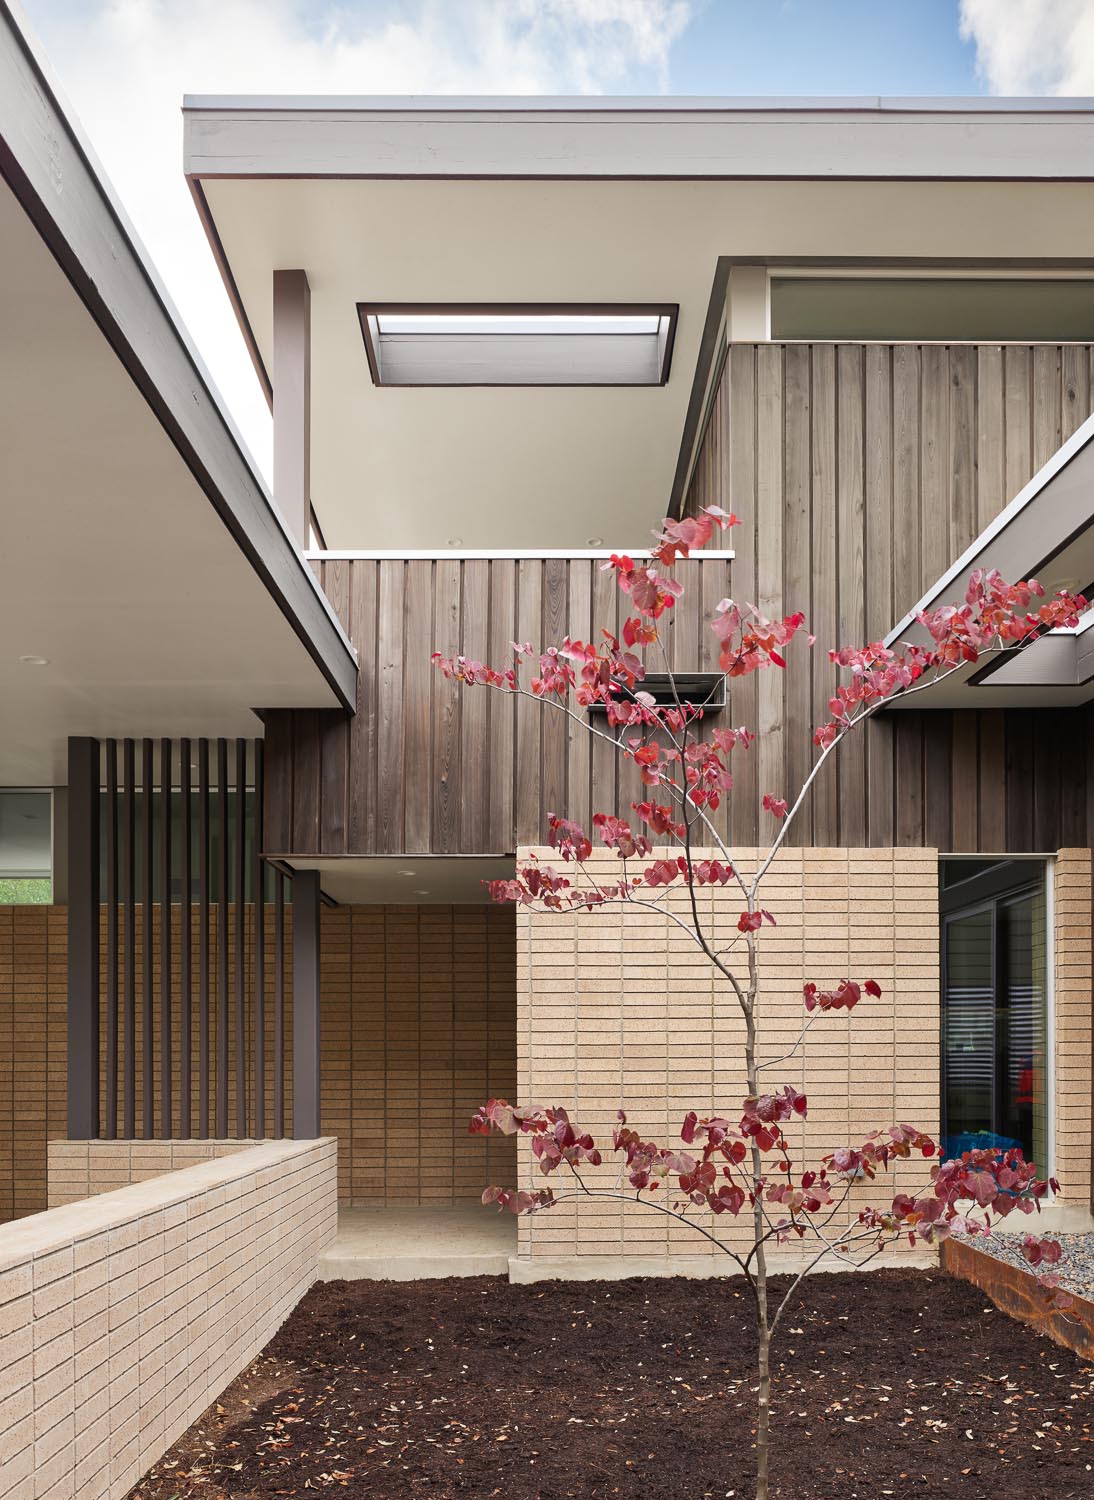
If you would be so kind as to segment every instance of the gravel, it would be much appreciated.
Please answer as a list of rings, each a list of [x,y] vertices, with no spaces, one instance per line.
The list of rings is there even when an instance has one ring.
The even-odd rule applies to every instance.
[[[1000,1233],[976,1238],[967,1242],[976,1248],[1004,1262],[1037,1274],[1044,1271],[1053,1272],[1059,1275],[1063,1289],[1094,1301],[1094,1232],[1051,1233],[1060,1243],[1062,1250],[1060,1261],[1052,1266],[1031,1267],[1022,1252],[1022,1234]],[[1031,1219],[1029,1232],[1037,1232]]]

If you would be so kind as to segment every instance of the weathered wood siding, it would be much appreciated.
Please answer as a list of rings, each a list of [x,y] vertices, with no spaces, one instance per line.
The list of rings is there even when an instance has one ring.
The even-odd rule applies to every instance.
[[[788,344],[731,345],[684,507],[690,513],[711,502],[737,512],[744,524],[734,534],[733,593],[772,614],[802,607],[821,646],[881,638],[1091,412],[1093,347]],[[841,750],[837,765],[821,779],[794,841],[822,845],[926,844],[957,850],[1050,849],[1087,840],[1087,713],[901,712],[889,716]],[[811,761],[810,726],[823,717],[834,676],[820,648],[809,671],[759,674],[737,687],[733,715],[761,731],[755,750],[761,787],[783,794],[801,783]],[[755,827],[754,808],[737,808],[742,839]]]
[[[336,711],[270,712],[266,717],[266,852],[277,854],[505,853],[545,838],[548,812],[587,819],[591,810],[613,810],[640,797],[639,778],[611,746],[593,739],[557,710],[446,682],[429,663],[433,649],[506,665],[512,640],[531,641],[536,647],[559,642],[566,634],[585,640],[621,624],[620,596],[612,578],[592,559],[324,561],[319,577],[360,655],[359,711],[352,721]],[[665,634],[670,658],[680,669],[716,668],[717,643],[706,622],[729,587],[729,562],[709,558],[694,566],[695,582]]]
[[[710,559],[681,567],[687,590],[667,639],[674,665],[691,670],[715,666],[715,641],[705,622],[723,594],[757,603],[767,614],[802,607],[819,641],[810,663],[797,642],[792,669],[733,682],[724,722],[756,728],[757,743],[734,757],[735,789],[717,822],[735,844],[754,846],[772,827],[759,805],[764,792],[786,795],[802,782],[813,760],[811,730],[825,712],[834,677],[824,650],[831,643],[878,639],[1090,413],[1093,347],[746,344],[731,347],[686,502],[689,510],[714,501],[740,515],[733,566]],[[433,649],[503,663],[514,638],[544,645],[620,623],[620,595],[597,562],[579,559],[388,561],[328,559],[319,564],[321,582],[358,650],[361,666],[357,717],[318,711],[269,713],[266,720],[267,852],[273,854],[504,853],[544,838],[546,814],[556,810],[585,821],[592,810],[627,810],[640,791],[633,769],[554,710],[448,684],[429,665]],[[1087,712],[901,712],[852,741],[820,781],[792,841],[816,846],[925,845],[952,850],[1040,850],[1089,843],[1087,744],[1094,744]]]

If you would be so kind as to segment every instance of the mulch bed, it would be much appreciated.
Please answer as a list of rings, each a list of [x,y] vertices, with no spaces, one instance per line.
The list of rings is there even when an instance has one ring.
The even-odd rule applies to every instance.
[[[498,1497],[504,1500],[748,1500],[754,1402],[748,1390],[754,1343],[741,1282],[676,1280],[518,1286],[496,1277],[411,1283],[338,1282],[314,1286],[267,1349],[135,1489],[132,1500],[237,1500],[339,1493],[392,1500]],[[877,1500],[880,1495],[958,1497],[962,1500],[1061,1500],[1094,1494],[1094,1367],[999,1313],[975,1287],[930,1271],[816,1276],[804,1283],[777,1336],[772,1493],[787,1500]]]

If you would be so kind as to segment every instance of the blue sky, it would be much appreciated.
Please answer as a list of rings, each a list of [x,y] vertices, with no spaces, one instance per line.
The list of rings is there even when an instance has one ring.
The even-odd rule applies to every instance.
[[[852,94],[1094,93],[1094,0],[23,0],[24,7],[78,116],[256,458],[267,472],[270,449],[269,416],[182,177],[181,100],[184,93],[485,94]]]
[[[975,43],[960,37],[958,0],[710,0],[697,11],[670,50],[670,90],[681,93],[784,94],[977,94],[986,91],[986,81],[977,75]]]

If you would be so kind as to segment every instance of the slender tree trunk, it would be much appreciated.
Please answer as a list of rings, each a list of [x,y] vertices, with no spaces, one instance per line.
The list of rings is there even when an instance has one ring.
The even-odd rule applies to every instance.
[[[755,1281],[757,1344],[756,1500],[769,1500],[770,1362],[770,1334],[768,1318],[766,1253],[762,1199],[757,1187],[753,1209],[754,1241],[756,1248],[754,1277]],[[755,1097],[759,1093],[756,1057],[755,1003],[757,986],[754,947],[749,939],[751,974],[749,1000],[745,1015],[746,1027],[745,1051],[749,1095]],[[752,1179],[755,1186],[763,1173],[762,1156],[754,1144],[751,1150]]]

